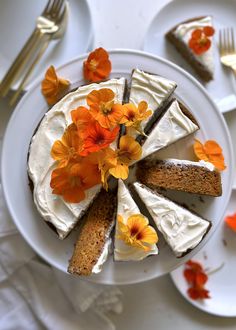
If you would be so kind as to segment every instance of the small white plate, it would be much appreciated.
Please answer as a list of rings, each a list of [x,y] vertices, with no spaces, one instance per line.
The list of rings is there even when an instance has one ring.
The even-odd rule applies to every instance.
[[[171,273],[171,277],[177,288],[183,296],[185,298],[192,304],[198,308],[206,312],[217,315],[231,317],[236,316],[236,237],[236,233],[231,230],[222,221],[222,223],[215,233],[212,238],[199,253],[194,256],[193,260],[200,261],[204,267],[208,269],[209,271],[219,269],[216,271],[209,275],[209,279],[205,287],[210,290],[211,299],[206,299],[203,301],[195,301],[189,298],[187,294],[188,285],[183,275],[183,271],[184,267],[182,266]],[[230,215],[236,213],[236,191],[233,190],[225,215]]]
[[[232,27],[236,28],[236,22],[235,18],[236,8],[235,0],[195,0],[177,0],[169,3],[159,11],[153,20],[147,32],[143,46],[144,50],[165,58],[175,63],[199,79],[190,66],[175,49],[173,45],[166,41],[164,36],[169,30],[177,24],[185,20],[195,17],[207,15],[213,16],[213,23],[216,30],[215,39],[218,43],[219,33],[219,29],[227,27]],[[214,80],[204,85],[215,101],[218,101],[224,97],[236,93],[236,83],[235,78],[231,70],[221,65],[219,54],[216,46],[215,49],[215,69]]]
[[[35,27],[36,19],[42,12],[48,0],[39,0],[35,1],[29,0],[23,0],[19,1],[12,0],[0,1],[0,43],[1,47],[0,54],[0,81],[3,77]],[[69,0],[69,7],[68,24],[64,37],[59,41],[51,41],[49,46],[44,56],[35,69],[29,81],[29,83],[44,73],[46,68],[52,64],[56,67],[88,51],[92,45],[93,40],[93,31],[90,10],[86,0]]]
[[[108,284],[130,284],[145,281],[162,275],[171,271],[198,252],[213,234],[221,220],[230,197],[233,174],[233,156],[230,138],[223,116],[218,112],[215,105],[203,87],[187,73],[175,65],[161,58],[142,52],[127,50],[114,50],[109,52],[112,65],[112,72],[111,77],[117,77],[121,76],[129,78],[133,68],[138,67],[148,72],[162,75],[177,82],[176,96],[188,106],[201,126],[201,130],[196,135],[201,140],[216,139],[223,149],[227,166],[227,170],[222,173],[223,195],[217,198],[205,198],[202,203],[197,196],[190,196],[190,194],[178,193],[174,194],[173,198],[183,201],[191,207],[195,206],[196,211],[212,221],[212,228],[202,241],[187,257],[178,259],[174,257],[167,245],[160,241],[159,247],[160,255],[151,257],[139,262],[114,262],[111,256],[104,266],[103,271],[99,274],[89,277],[90,281]],[[48,108],[40,90],[40,80],[38,80],[19,102],[9,122],[4,138],[2,154],[2,180],[4,193],[9,210],[19,230],[28,242],[44,259],[55,267],[66,272],[76,238],[77,232],[73,232],[67,239],[60,241],[48,227],[38,213],[34,205],[31,192],[28,184],[27,167],[27,158],[30,141],[38,124]],[[82,71],[83,61],[88,55],[84,55],[58,69],[60,75],[79,85],[84,84]],[[192,150],[193,136],[178,143],[170,148],[167,157],[192,159]]]

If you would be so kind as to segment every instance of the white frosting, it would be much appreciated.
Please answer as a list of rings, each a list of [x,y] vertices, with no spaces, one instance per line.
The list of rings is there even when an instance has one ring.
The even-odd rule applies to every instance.
[[[134,186],[141,199],[145,204],[149,212],[156,224],[158,229],[163,235],[166,241],[172,249],[176,256],[179,257],[187,251],[187,250],[192,249],[199,244],[211,223],[197,216],[186,209],[165,198],[160,195],[155,193],[136,182]]]
[[[194,30],[198,28],[202,28],[206,26],[212,26],[212,19],[209,15],[205,17],[191,22],[180,24],[174,32],[175,36],[180,39],[186,44],[189,50],[193,55],[197,61],[198,61],[208,68],[208,69],[212,74],[214,70],[213,51],[213,47],[210,47],[207,51],[200,55],[197,55],[189,48],[188,43],[191,38],[191,35]],[[212,37],[207,37],[211,40],[212,40]]]
[[[163,102],[166,101],[176,88],[176,83],[160,76],[156,75],[149,74],[138,69],[135,69],[132,75],[130,94],[129,98],[129,102],[137,106],[142,101],[146,101],[148,105],[148,109],[153,113],[157,110],[162,106]],[[141,128],[144,129],[147,123],[151,118],[151,116],[145,120],[141,122]]]
[[[112,79],[108,81],[97,84],[92,84],[80,87],[75,91],[68,94],[60,101],[51,108],[45,115],[35,135],[32,140],[29,152],[28,171],[30,177],[34,185],[34,191],[33,195],[35,204],[39,212],[45,220],[52,223],[55,227],[61,239],[65,237],[75,225],[79,219],[87,209],[101,188],[101,184],[87,190],[85,199],[79,203],[67,203],[59,196],[53,195],[50,186],[50,180],[52,171],[56,165],[50,154],[51,148],[55,140],[61,139],[65,129],[71,122],[71,118],[70,111],[80,106],[86,106],[86,97],[92,90],[104,88],[109,88],[113,90],[115,94],[115,102],[122,103],[125,85],[125,78],[119,79]]]
[[[215,166],[212,163],[201,160],[197,162],[188,160],[173,159],[169,158],[168,159],[164,159],[163,161],[173,163],[171,164],[179,165],[177,164],[184,165],[191,165],[201,167],[203,167],[209,170],[209,171],[213,171],[215,170]]]
[[[155,125],[150,134],[149,134],[142,147],[142,159],[163,148],[168,146],[173,143],[181,139],[198,130],[198,126],[191,121],[181,110],[177,100],[172,102],[169,108],[162,117],[159,122]]]
[[[103,264],[104,264],[108,257],[109,253],[109,248],[111,244],[111,239],[107,239],[107,241],[106,241],[102,252],[99,258],[98,259],[97,263],[95,265],[92,270],[92,273],[96,274],[100,272],[101,272]]]
[[[145,258],[149,255],[153,255],[158,254],[158,250],[156,244],[153,244],[150,251],[145,251],[141,249],[128,245],[123,241],[115,237],[114,259],[117,261],[126,261],[130,260],[135,261],[141,260]],[[121,215],[126,223],[128,218],[132,215],[136,214],[140,214],[140,210],[133,199],[128,189],[125,185],[122,180],[119,180],[118,187],[118,200],[117,215]],[[116,235],[118,232],[118,225],[116,225]]]

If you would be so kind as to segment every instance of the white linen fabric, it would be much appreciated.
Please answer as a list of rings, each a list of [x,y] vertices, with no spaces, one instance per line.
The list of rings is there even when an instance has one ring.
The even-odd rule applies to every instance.
[[[7,210],[3,197],[1,183],[0,186],[0,329],[8,330],[34,330],[38,329],[77,330],[112,330],[116,328],[109,318],[109,312],[122,313],[121,291],[116,287],[100,285],[88,282],[61,272],[53,268],[41,260],[27,244],[17,230]]]

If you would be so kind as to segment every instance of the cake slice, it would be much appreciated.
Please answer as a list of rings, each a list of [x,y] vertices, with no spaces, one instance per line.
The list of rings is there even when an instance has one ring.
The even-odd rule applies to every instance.
[[[173,100],[171,104],[159,121],[155,123],[147,137],[142,137],[140,142],[142,146],[142,159],[143,159],[152,154],[189,135],[195,132],[199,129],[199,125],[194,117],[183,104],[179,103],[177,100]]]
[[[72,274],[89,276],[88,275],[100,272],[104,263],[107,259],[111,242],[110,234],[115,224],[115,217],[117,201],[116,194],[115,192],[107,192],[104,190],[101,191],[95,200],[85,216],[83,224],[80,229],[79,234],[72,257],[69,263],[68,272]]]
[[[142,215],[137,205],[131,195],[128,189],[122,180],[119,180],[118,187],[118,194],[117,217],[116,226],[114,256],[115,261],[138,261],[143,259],[150,255],[154,255],[158,254],[158,250],[156,244],[145,244],[148,249],[145,251],[144,249],[128,244],[122,239],[120,237],[120,233],[119,222],[118,220],[121,216],[124,224],[127,225],[127,221],[131,216],[138,215]],[[132,226],[131,231],[135,229],[137,224],[133,223],[133,228]],[[150,227],[150,230],[153,230],[154,234],[156,234],[154,228]],[[148,223],[148,220],[145,216],[145,218]],[[138,235],[138,229],[136,233]]]
[[[71,122],[71,110],[75,109],[80,106],[87,106],[86,98],[89,93],[94,90],[98,90],[102,88],[110,88],[115,94],[114,101],[122,104],[126,87],[126,78],[120,78],[118,79],[111,79],[107,81],[99,83],[94,83],[82,86],[78,88],[74,91],[67,94],[46,113],[32,138],[29,150],[28,165],[28,173],[33,190],[33,195],[35,206],[42,217],[58,235],[60,239],[64,239],[68,235],[78,222],[84,215],[91,204],[98,194],[103,185],[99,184],[85,191],[86,197],[79,203],[67,203],[59,196],[54,195],[50,187],[51,173],[56,167],[56,163],[51,156],[51,149],[54,142],[62,137],[64,131]]]
[[[181,206],[180,206],[142,184],[135,182],[133,185],[140,198],[145,205],[156,224],[158,229],[163,235],[166,241],[174,253],[176,257],[182,257],[198,245],[209,230],[211,226],[210,222],[198,216]]]
[[[222,195],[221,177],[219,172],[211,163],[203,161],[196,162],[187,160],[171,159],[167,159],[163,160],[145,160],[138,163],[136,174],[137,180],[153,189],[162,187],[161,188],[184,191],[190,193],[214,196],[214,197]]]
[[[193,18],[185,21],[177,25],[170,30],[166,35],[167,40],[170,42],[192,67],[199,76],[203,81],[207,82],[213,79],[214,65],[214,59],[212,39],[212,35],[208,35],[207,30],[206,31],[207,34],[204,33],[204,28],[209,27],[213,28],[212,20],[212,16],[200,16],[202,17]],[[199,34],[197,41],[194,41],[192,33],[197,30]],[[197,43],[202,43],[203,46],[206,45],[205,52],[203,47],[203,52],[199,51],[198,45]],[[190,40],[196,42],[197,48],[190,48],[189,44]],[[210,33],[214,33],[214,29]]]
[[[177,85],[174,81],[168,79],[161,76],[147,73],[138,69],[134,69],[132,74],[129,98],[129,102],[137,106],[142,101],[146,101],[148,105],[148,109],[152,111],[151,116],[141,122],[141,129],[144,133],[148,133],[148,131],[152,125],[154,121],[160,117],[169,101]],[[129,135],[131,132],[134,137],[140,134],[135,131],[129,131]]]

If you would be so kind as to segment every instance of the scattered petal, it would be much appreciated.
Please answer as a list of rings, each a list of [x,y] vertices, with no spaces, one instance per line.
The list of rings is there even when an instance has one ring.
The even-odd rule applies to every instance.
[[[54,66],[51,66],[47,69],[44,80],[42,81],[41,86],[42,93],[46,99],[48,104],[51,105],[55,104],[60,98],[61,97],[63,92],[67,90],[70,84],[70,82],[69,81],[64,79],[57,76]]]
[[[109,56],[106,50],[100,47],[100,48],[95,49],[94,51],[90,53],[86,61],[84,61],[83,66],[83,71],[85,80],[93,82],[97,82],[106,79],[110,75],[111,69],[111,63],[109,59]]]

